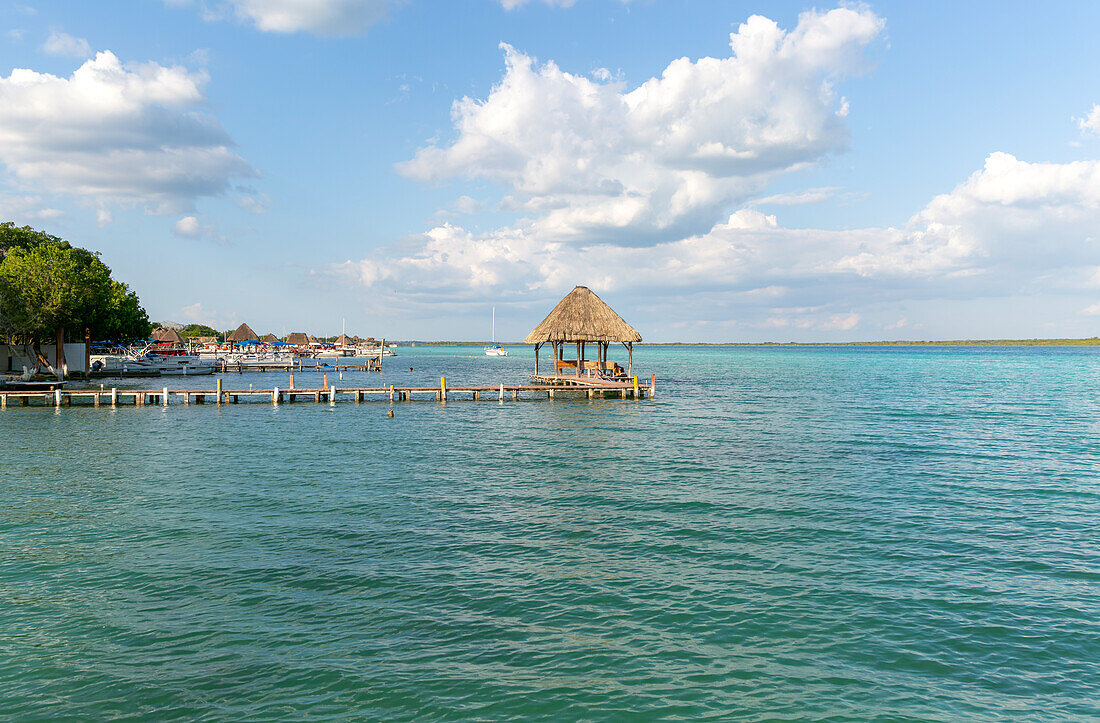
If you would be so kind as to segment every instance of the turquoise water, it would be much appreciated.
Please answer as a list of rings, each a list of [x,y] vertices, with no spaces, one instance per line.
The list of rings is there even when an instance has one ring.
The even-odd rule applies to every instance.
[[[1087,349],[646,349],[635,356],[642,374],[657,373],[658,399],[396,404],[337,404],[7,409],[0,422],[0,715],[13,719],[444,719],[807,718],[916,720],[1093,719],[1100,717],[1100,354]],[[403,348],[369,384],[520,381],[532,362],[526,349],[505,360],[472,356],[478,349]],[[245,375],[226,385],[285,386],[286,375]],[[298,375],[298,386],[318,386],[319,375]]]

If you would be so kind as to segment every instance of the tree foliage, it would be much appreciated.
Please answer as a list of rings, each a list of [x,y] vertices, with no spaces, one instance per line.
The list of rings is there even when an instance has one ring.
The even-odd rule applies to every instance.
[[[179,335],[183,338],[206,337],[217,337],[220,333],[206,324],[186,324],[183,329],[178,331]]]
[[[125,284],[111,278],[111,271],[100,259],[98,254],[72,245],[55,236],[26,227],[16,227],[11,222],[0,224],[0,332],[10,338],[17,337],[35,344],[54,337],[60,329],[70,338],[83,338],[85,328],[90,330],[94,338],[127,341],[148,337],[150,329],[148,318],[135,293]]]

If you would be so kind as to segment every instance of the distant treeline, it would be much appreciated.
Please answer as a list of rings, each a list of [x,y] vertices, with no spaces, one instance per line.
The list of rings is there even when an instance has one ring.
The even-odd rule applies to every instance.
[[[1041,347],[1083,347],[1100,346],[1100,336],[1081,339],[1009,339],[921,341],[911,340],[835,342],[723,342],[717,343],[689,342],[640,343],[634,346],[657,347],[775,347],[779,348],[794,347],[994,347],[1011,346],[1024,347],[1028,346]],[[485,341],[396,341],[398,345],[437,346],[482,346],[489,343]],[[526,345],[520,342],[498,342],[505,346]]]

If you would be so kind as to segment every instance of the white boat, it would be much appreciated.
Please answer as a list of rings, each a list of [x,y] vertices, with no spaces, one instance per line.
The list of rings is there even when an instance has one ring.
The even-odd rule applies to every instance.
[[[154,355],[148,359],[152,364],[153,368],[157,369],[163,375],[180,375],[184,376],[213,374],[215,370],[215,361],[207,359],[203,359],[197,356],[164,356]]]
[[[150,375],[177,375],[184,376],[213,374],[215,369],[215,361],[192,355],[169,356],[141,354],[139,355],[97,355],[91,357],[91,371],[95,372],[138,373]]]
[[[491,344],[483,349],[486,356],[500,357],[504,357],[508,356],[508,352],[495,342],[495,307],[493,307],[492,318],[492,337]]]

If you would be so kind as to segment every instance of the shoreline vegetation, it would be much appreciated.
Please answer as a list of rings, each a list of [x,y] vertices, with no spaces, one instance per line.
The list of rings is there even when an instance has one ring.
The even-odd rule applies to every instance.
[[[1100,347],[1100,337],[1078,339],[1011,339],[922,341],[914,340],[831,342],[690,342],[639,343],[635,346],[652,347],[759,347],[791,348],[814,347]],[[393,342],[401,346],[413,345],[429,347],[444,346],[471,347],[482,346],[488,342],[480,341],[427,341],[414,340]],[[504,346],[531,346],[520,342],[497,342]]]

